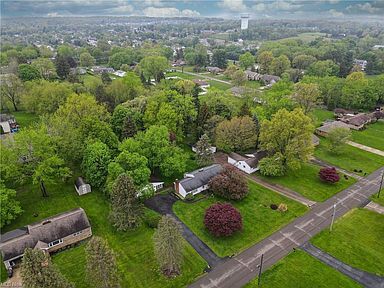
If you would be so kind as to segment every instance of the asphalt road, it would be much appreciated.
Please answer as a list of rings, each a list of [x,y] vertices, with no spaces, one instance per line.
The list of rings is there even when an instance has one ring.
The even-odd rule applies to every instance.
[[[264,253],[263,271],[270,267],[293,250],[306,242],[315,235],[321,231],[330,227],[333,212],[335,209],[335,218],[340,217],[353,208],[365,206],[369,201],[369,197],[378,191],[379,185],[384,168],[381,168],[324,202],[316,205],[308,213],[292,222],[275,233],[236,256],[215,267],[210,273],[204,275],[188,287],[215,288],[234,288],[241,287],[256,277],[258,273],[261,256]]]

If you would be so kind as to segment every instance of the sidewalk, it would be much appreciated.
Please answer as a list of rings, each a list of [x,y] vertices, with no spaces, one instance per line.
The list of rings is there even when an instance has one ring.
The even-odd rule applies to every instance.
[[[384,151],[363,145],[355,142],[349,141],[347,141],[347,144],[354,147],[358,148],[362,150],[376,154],[384,157]]]
[[[364,208],[366,208],[367,209],[384,215],[384,207],[379,204],[372,201],[368,203]]]

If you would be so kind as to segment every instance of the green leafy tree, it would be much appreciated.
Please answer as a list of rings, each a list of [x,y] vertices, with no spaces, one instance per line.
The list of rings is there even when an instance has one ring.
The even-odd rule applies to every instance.
[[[295,68],[304,70],[308,68],[312,63],[316,62],[316,58],[310,55],[300,54],[295,57],[292,62],[292,66]]]
[[[132,117],[131,116],[127,116],[124,121],[122,132],[122,138],[127,138],[135,136],[137,132],[137,128],[135,123]]]
[[[136,197],[137,192],[134,184],[130,177],[122,173],[116,180],[113,186],[111,193],[111,209],[109,217],[114,227],[119,231],[126,231],[130,229],[138,227],[141,223],[141,219],[143,208],[137,196]]]
[[[217,127],[215,131],[216,146],[220,149],[227,152],[234,151],[244,151],[251,148],[255,147],[257,139],[255,123],[253,121],[248,115],[244,117],[235,117],[230,120],[226,120],[220,123]]]
[[[99,141],[88,144],[84,152],[84,155],[82,163],[82,169],[84,172],[86,178],[92,186],[98,187],[102,187],[106,180],[108,172],[108,165],[111,160],[111,155],[110,150],[107,145]]]
[[[181,232],[181,228],[177,222],[173,218],[169,216],[163,216],[159,222],[158,227],[153,237],[155,254],[159,264],[161,270],[165,275],[169,277],[180,274],[183,257],[183,251],[184,247],[183,242],[184,241]]]
[[[346,143],[351,137],[351,133],[349,129],[340,127],[338,127],[333,129],[328,133],[327,137],[329,140],[329,148],[332,152],[336,154],[340,154],[342,151],[343,147],[345,147]]]
[[[290,61],[286,55],[282,55],[278,57],[273,59],[270,67],[272,74],[279,76],[280,76],[288,69],[289,69],[291,64]]]
[[[249,52],[247,52],[239,56],[240,67],[245,70],[254,65],[255,61],[255,59],[253,55]]]
[[[340,69],[338,65],[336,64],[331,60],[325,60],[323,61],[318,61],[313,63],[309,66],[307,71],[307,75],[314,76],[322,77],[331,76],[337,76],[339,72]]]
[[[273,155],[274,156],[268,157],[266,157],[260,160],[259,163],[260,172],[262,175],[271,176],[275,177],[284,175],[285,171],[283,163],[284,158],[282,154],[278,152]]]
[[[245,73],[241,70],[237,70],[237,71],[233,73],[231,78],[234,85],[236,86],[240,86],[244,85],[247,80]]]
[[[113,287],[116,288],[120,287],[120,281],[118,273],[117,265],[114,253],[108,245],[107,242],[100,237],[94,235],[88,243],[85,250],[86,252],[86,274],[88,282],[92,287],[103,288],[109,288]]]
[[[168,62],[166,58],[162,56],[147,56],[142,59],[139,64],[140,71],[142,71],[145,77],[149,78],[153,77],[154,78],[156,82],[161,82],[160,81],[163,77],[163,73],[166,69],[168,66]]]
[[[292,96],[293,100],[297,103],[306,115],[311,112],[314,108],[319,102],[320,92],[317,84],[309,83],[310,84],[302,83],[297,83],[295,86],[294,94]]]
[[[27,111],[35,113],[41,115],[54,113],[58,109],[60,105],[64,104],[67,99],[69,95],[73,94],[71,85],[66,82],[51,82],[44,80],[40,81],[36,81],[30,82],[25,85],[25,91],[21,97],[21,101],[23,106]]]
[[[56,70],[55,66],[51,60],[47,58],[39,58],[32,62],[31,66],[35,68],[39,71],[40,77],[41,78],[47,80],[51,80],[56,78],[57,77]]]
[[[84,52],[80,54],[80,66],[85,67],[90,67],[94,65],[95,65],[95,60],[93,56],[89,53],[88,52]]]
[[[67,281],[64,277],[59,271],[52,263],[48,253],[43,251],[44,250],[27,248],[25,249],[21,266],[21,276],[23,284],[23,287],[30,288],[49,288],[53,287],[58,288],[69,288],[74,286]]]
[[[4,227],[5,225],[10,224],[12,220],[17,219],[15,218],[23,212],[20,205],[20,202],[16,200],[16,191],[12,189],[7,188],[4,184],[5,183],[0,182],[0,202],[2,207],[1,208],[0,213],[1,219],[1,224],[0,228]]]
[[[65,57],[61,56],[57,57],[55,62],[56,70],[57,74],[60,79],[64,79],[67,78],[70,72],[70,65]]]
[[[261,149],[266,150],[273,159],[277,159],[276,155],[280,155],[278,161],[281,161],[281,168],[285,173],[289,167],[289,169],[299,169],[301,166],[301,162],[306,162],[313,153],[312,134],[314,129],[311,118],[305,115],[301,109],[296,109],[290,112],[285,109],[281,109],[273,116],[271,120],[264,120],[261,124],[260,135],[259,137]],[[269,162],[272,163],[271,158]]]
[[[215,49],[212,56],[212,64],[213,66],[218,67],[224,69],[227,67],[226,51],[223,49]]]
[[[23,84],[17,76],[13,74],[11,74],[7,77],[2,77],[0,78],[2,83],[0,87],[1,91],[1,101],[3,104],[9,101],[12,105],[15,111],[18,111],[18,106],[20,102],[21,96],[23,92],[24,88]]]
[[[27,64],[20,64],[18,68],[18,70],[19,78],[23,81],[29,81],[33,80],[38,79],[41,77],[38,69],[35,67],[31,65]]]
[[[272,52],[268,51],[264,51],[258,55],[257,60],[260,65],[260,72],[264,74],[272,73],[271,72],[271,66],[274,59]]]
[[[136,74],[132,72],[128,72],[123,78],[113,81],[107,88],[107,93],[111,95],[115,101],[115,106],[128,100],[131,100],[140,95],[143,91],[143,86],[140,79]]]
[[[211,150],[211,147],[210,140],[207,134],[203,134],[200,138],[198,142],[196,144],[196,149],[197,161],[199,165],[204,166],[208,165],[208,164],[212,163],[213,159],[213,154]]]
[[[125,51],[116,53],[110,56],[109,60],[109,64],[112,68],[116,69],[120,69],[122,65],[127,64],[132,64],[135,59],[133,52],[129,50],[127,50]]]

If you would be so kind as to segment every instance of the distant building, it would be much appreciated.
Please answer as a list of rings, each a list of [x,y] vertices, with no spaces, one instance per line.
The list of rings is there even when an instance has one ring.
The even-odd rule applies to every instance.
[[[384,49],[384,45],[374,45],[373,48],[373,50]]]
[[[211,179],[221,173],[223,170],[222,166],[218,164],[215,164],[210,166],[206,167],[184,174],[184,178],[182,180],[174,182],[174,187],[177,194],[184,198],[190,194],[194,195],[202,192],[210,188],[208,184]]]
[[[78,208],[51,217],[18,229],[13,230],[1,235],[0,249],[5,267],[11,270],[13,266],[20,262],[26,248],[35,248],[43,250],[45,252],[50,253],[67,246],[74,244],[91,236],[92,232],[90,224],[85,212],[82,208]]]
[[[224,70],[218,67],[207,66],[206,69],[209,72],[213,74],[218,74],[224,72]]]
[[[5,114],[0,114],[0,120],[1,134],[5,134],[17,131],[19,127],[13,115]]]
[[[241,30],[245,30],[248,29],[249,14],[242,14],[241,17]]]
[[[329,132],[336,128],[345,128],[349,130],[350,128],[351,127],[347,124],[341,121],[328,121],[330,122],[326,122],[321,126],[317,128],[316,127],[315,133],[318,135],[323,136],[327,136]]]
[[[359,66],[362,71],[365,71],[366,67],[368,63],[367,60],[365,60],[355,59],[354,61],[354,65],[355,65]]]
[[[267,155],[266,151],[259,151],[257,152],[252,154],[248,154],[244,156],[233,152],[228,155],[228,160],[227,158],[228,163],[234,166],[240,170],[248,174],[251,174],[259,170],[259,161],[265,157],[267,156]]]
[[[126,72],[121,70],[118,70],[112,73],[112,74],[117,76],[120,77],[124,77],[126,74]]]

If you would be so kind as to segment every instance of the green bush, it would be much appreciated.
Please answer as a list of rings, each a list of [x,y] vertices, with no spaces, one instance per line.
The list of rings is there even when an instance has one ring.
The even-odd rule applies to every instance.
[[[160,218],[161,220],[161,215],[156,212],[152,210],[146,209],[144,213],[143,220],[144,223],[150,228],[157,228]]]

